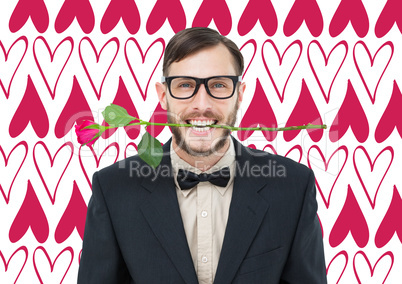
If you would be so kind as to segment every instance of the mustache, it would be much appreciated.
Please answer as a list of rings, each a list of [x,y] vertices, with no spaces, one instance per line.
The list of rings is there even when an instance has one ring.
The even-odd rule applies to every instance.
[[[185,115],[181,116],[181,120],[183,121],[193,119],[191,118],[196,118],[203,117],[212,119],[220,121],[224,118],[220,115],[216,114],[211,111],[207,111],[205,112],[193,112],[190,114]]]

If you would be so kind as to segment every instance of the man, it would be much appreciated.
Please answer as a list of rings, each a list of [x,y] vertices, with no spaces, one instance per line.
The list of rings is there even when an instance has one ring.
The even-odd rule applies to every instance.
[[[152,169],[137,156],[131,157],[95,173],[93,179],[93,194],[89,204],[78,280],[78,284],[125,283],[293,283],[326,284],[326,276],[321,229],[316,213],[317,207],[314,176],[310,169],[286,158],[244,147],[231,136],[229,130],[205,126],[214,124],[234,126],[236,114],[244,94],[245,86],[240,77],[243,71],[243,57],[235,44],[215,31],[207,28],[190,28],[177,33],[167,45],[164,58],[162,83],[157,83],[156,87],[161,107],[167,110],[169,122],[196,125],[192,127],[172,127],[173,138],[163,145],[164,155],[157,169]]]

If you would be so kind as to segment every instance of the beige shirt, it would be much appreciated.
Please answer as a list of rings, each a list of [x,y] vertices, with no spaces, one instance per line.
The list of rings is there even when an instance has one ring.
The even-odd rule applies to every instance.
[[[202,173],[199,169],[193,167],[179,157],[171,147],[171,159],[175,180],[177,196],[182,218],[187,239],[194,265],[198,278],[200,284],[213,283],[219,259],[226,228],[233,189],[233,183],[235,172],[235,152],[232,139],[229,136],[230,145],[224,156],[213,166],[205,173],[211,173],[227,166],[230,166],[230,180],[226,187],[215,186],[209,182],[201,182],[196,186],[188,190],[181,190],[178,185],[176,177],[179,169],[189,170],[197,174]]]

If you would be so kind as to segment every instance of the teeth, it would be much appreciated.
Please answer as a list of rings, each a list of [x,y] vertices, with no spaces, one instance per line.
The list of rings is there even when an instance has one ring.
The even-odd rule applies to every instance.
[[[204,132],[209,130],[211,128],[209,127],[192,127],[192,129],[198,132]]]
[[[198,120],[190,120],[190,122],[189,120],[190,124],[200,126],[212,125],[215,121],[213,120],[202,120],[204,121]]]

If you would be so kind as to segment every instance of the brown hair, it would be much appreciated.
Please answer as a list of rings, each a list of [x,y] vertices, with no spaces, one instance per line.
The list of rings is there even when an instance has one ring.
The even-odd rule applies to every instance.
[[[222,43],[229,51],[233,57],[237,75],[242,75],[244,67],[244,62],[243,57],[238,47],[234,42],[212,29],[204,27],[194,27],[192,28],[188,28],[178,32],[173,36],[167,45],[165,51],[163,63],[163,75],[167,77],[168,69],[173,62],[177,62],[192,54],[196,53],[196,52],[206,48],[215,46]]]

